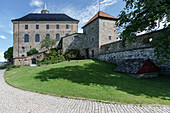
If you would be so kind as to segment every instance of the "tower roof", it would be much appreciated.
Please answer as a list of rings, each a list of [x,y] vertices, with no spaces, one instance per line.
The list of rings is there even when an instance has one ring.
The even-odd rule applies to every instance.
[[[47,9],[46,2],[44,2],[44,7],[42,11],[41,10],[41,14],[48,14],[49,12]]]
[[[119,19],[115,17],[101,11],[99,11],[96,15],[92,17],[93,18],[89,20],[82,28],[86,27],[88,25],[98,18],[104,18],[113,20],[117,20]]]
[[[46,2],[44,2],[44,6],[43,10],[47,10]]]

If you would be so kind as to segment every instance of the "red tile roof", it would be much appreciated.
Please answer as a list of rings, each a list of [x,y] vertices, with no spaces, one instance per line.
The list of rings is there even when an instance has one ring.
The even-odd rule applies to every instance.
[[[116,20],[117,20],[119,19],[115,17],[103,12],[99,11],[96,15],[85,24],[82,28],[86,27],[88,25],[98,18],[100,17],[105,18]]]

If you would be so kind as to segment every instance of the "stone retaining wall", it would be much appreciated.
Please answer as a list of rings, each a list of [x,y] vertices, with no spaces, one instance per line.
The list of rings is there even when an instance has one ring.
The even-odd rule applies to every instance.
[[[126,50],[124,51],[119,51],[110,53],[106,54],[108,53],[98,55],[97,58],[98,59],[102,61],[104,61],[116,64],[120,64],[121,62],[122,61],[128,59],[136,59],[136,60],[140,59],[147,60],[148,58],[152,60],[155,64],[157,64],[158,67],[160,67],[162,72],[170,72],[170,65],[169,67],[170,62],[167,62],[163,64],[158,64],[159,61],[157,60],[155,55],[154,52],[154,48],[150,47],[142,47],[144,48],[139,48]]]

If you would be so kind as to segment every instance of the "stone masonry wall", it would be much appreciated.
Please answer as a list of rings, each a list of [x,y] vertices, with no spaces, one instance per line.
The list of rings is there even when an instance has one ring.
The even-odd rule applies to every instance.
[[[65,21],[61,22],[59,21],[49,22],[51,21],[45,22],[47,21],[42,22],[34,21],[25,21],[21,22],[14,22],[13,25],[13,41],[14,51],[13,55],[15,59],[15,57],[27,56],[27,54],[26,54],[30,49],[35,48],[40,52],[41,52],[40,48],[41,44],[40,43],[44,38],[45,40],[46,34],[50,34],[50,38],[56,39],[56,34],[60,34],[60,37],[64,37],[68,32],[68,34],[77,33],[78,31],[78,24],[77,22],[67,21],[69,22]],[[29,35],[29,42],[27,43],[24,42],[24,35],[27,34]],[[38,34],[40,35],[40,42],[35,42],[35,35]],[[58,29],[56,29],[56,25],[60,25],[60,28]],[[48,24],[49,25],[49,29],[46,29],[46,25]],[[66,29],[66,24],[69,25],[69,29]],[[28,25],[28,29],[25,29],[25,25]],[[39,25],[39,29],[36,29],[36,25]],[[23,46],[25,50],[23,52]]]
[[[84,57],[85,53],[84,49],[85,47],[84,34],[80,33],[77,33],[70,35],[62,38],[62,45],[63,53],[64,53],[71,49],[79,49],[82,56],[83,55]]]
[[[136,41],[135,41],[131,43],[126,42],[125,46],[123,46],[121,41],[119,41],[107,44],[101,46],[100,50],[100,54],[97,57],[99,60],[113,63],[118,64],[122,61],[124,60],[131,59],[140,59],[147,60],[148,58],[152,60],[155,64],[160,67],[162,72],[170,72],[170,61],[165,62],[167,63],[161,64],[160,64],[158,59],[156,57],[154,51],[154,47],[153,47],[149,44],[152,40],[155,37],[159,35],[157,34],[161,32],[160,31],[158,32],[154,32],[142,35],[137,37]]]

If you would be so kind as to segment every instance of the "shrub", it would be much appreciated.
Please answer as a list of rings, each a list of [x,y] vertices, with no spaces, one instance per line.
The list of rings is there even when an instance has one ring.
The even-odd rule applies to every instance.
[[[65,61],[65,58],[62,54],[62,50],[52,49],[51,49],[50,53],[47,54],[46,52],[45,55],[46,56],[42,61],[38,61],[37,64],[38,66],[43,65],[53,64]]]
[[[32,49],[27,52],[27,56],[30,56],[34,54],[37,54],[39,52],[34,48]]]
[[[8,68],[8,70],[16,69],[20,67],[21,66],[14,65],[10,65]]]
[[[80,55],[80,50],[75,49],[71,49],[67,51],[64,56],[65,56],[66,59],[70,59],[75,60],[84,59],[84,57]]]
[[[0,69],[4,69],[8,66],[0,66]]]

